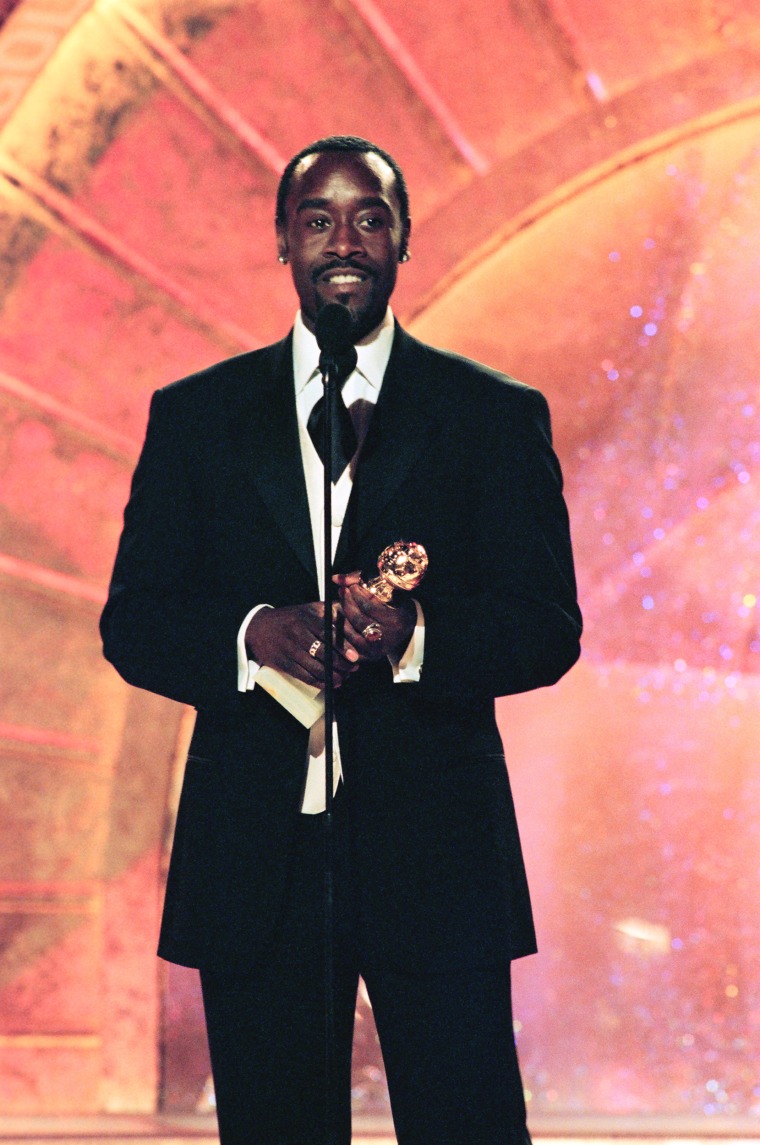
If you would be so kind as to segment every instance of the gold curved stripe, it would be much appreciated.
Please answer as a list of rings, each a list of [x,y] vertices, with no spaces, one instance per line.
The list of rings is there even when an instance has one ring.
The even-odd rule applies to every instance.
[[[412,323],[415,318],[421,317],[430,306],[448,293],[455,284],[496,253],[513,238],[536,224],[557,208],[566,204],[626,169],[689,140],[698,138],[738,122],[760,116],[760,95],[706,113],[640,140],[585,168],[577,174],[567,179],[547,193],[532,200],[522,209],[509,216],[508,220],[436,281],[435,285],[417,299],[413,305],[405,309],[403,316],[405,322]]]

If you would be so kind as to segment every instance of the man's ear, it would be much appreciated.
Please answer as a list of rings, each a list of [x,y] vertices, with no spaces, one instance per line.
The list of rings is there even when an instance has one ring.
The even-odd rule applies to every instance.
[[[407,218],[402,225],[402,239],[399,250],[399,262],[404,262],[408,261],[410,256],[409,249],[409,244],[411,229],[411,219]]]
[[[282,264],[288,263],[288,255],[289,253],[287,239],[283,227],[280,223],[276,223],[276,234],[278,257],[278,261]]]

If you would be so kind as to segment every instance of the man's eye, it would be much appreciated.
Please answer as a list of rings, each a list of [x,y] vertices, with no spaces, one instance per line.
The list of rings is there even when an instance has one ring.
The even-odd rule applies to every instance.
[[[329,220],[325,218],[315,218],[307,221],[307,226],[311,229],[321,230],[327,228],[329,225]]]
[[[364,219],[361,224],[365,229],[374,230],[381,229],[385,224],[385,219],[381,216],[372,216]]]

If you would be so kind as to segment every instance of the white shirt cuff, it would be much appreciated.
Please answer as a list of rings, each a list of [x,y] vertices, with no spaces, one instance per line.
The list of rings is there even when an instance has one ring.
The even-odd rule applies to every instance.
[[[409,642],[403,654],[397,662],[389,657],[392,666],[394,683],[419,682],[424,655],[425,624],[423,611],[418,601],[413,598],[417,615],[416,624]]]
[[[254,688],[256,675],[261,667],[257,662],[249,658],[245,644],[245,635],[249,624],[253,617],[263,608],[271,608],[271,605],[265,603],[255,606],[246,616],[238,632],[237,645],[238,679],[238,691],[243,692],[250,691]]]

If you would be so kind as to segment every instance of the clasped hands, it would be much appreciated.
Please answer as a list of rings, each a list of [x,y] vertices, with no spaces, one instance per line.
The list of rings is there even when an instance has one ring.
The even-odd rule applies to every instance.
[[[387,656],[400,656],[410,639],[416,622],[416,610],[412,599],[403,595],[394,606],[384,603],[361,584],[361,574],[357,572],[338,574],[331,578],[338,587],[339,600],[334,605],[334,636],[332,666],[334,687],[338,687],[365,661],[377,661]],[[260,609],[251,620],[245,634],[246,649],[257,664],[270,666],[313,686],[322,687],[326,679],[325,648],[322,640],[324,633],[324,603],[315,602],[307,604]]]

